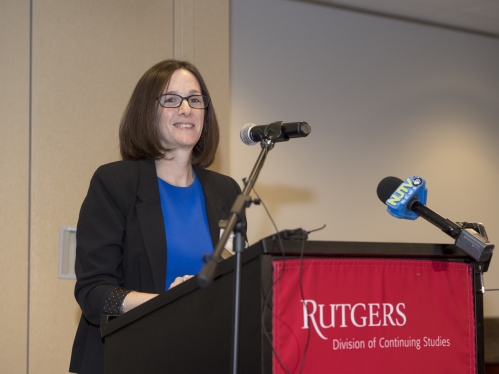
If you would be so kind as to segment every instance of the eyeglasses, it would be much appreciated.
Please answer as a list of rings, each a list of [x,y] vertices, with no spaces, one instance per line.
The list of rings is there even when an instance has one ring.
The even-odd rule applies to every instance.
[[[187,97],[183,97],[179,95],[173,94],[163,94],[157,98],[160,105],[165,108],[176,108],[181,106],[184,100],[186,100],[188,104],[191,108],[198,109],[206,109],[209,105],[210,101],[210,97],[202,95],[192,95]]]

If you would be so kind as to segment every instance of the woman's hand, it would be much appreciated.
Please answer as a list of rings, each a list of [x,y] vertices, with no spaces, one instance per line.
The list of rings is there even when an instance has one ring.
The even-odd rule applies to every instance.
[[[170,289],[184,282],[189,279],[195,277],[192,275],[185,275],[182,277],[176,277],[173,283],[172,282],[168,289]]]
[[[126,312],[132,309],[157,296],[159,295],[155,294],[151,294],[147,293],[137,292],[133,292],[129,293],[126,297],[123,302],[123,312]]]

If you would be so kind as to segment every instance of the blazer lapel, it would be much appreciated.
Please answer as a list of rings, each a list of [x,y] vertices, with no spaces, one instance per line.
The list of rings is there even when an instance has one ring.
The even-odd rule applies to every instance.
[[[224,201],[220,196],[216,189],[216,185],[214,183],[210,183],[210,172],[195,166],[194,167],[195,172],[201,184],[205,198],[205,205],[212,242],[214,247],[215,247],[220,238],[219,220],[228,218],[230,207],[226,207]]]
[[[167,247],[163,216],[162,212],[155,164],[153,160],[147,161],[141,160],[139,163],[139,170],[140,174],[137,195],[140,201],[136,204],[137,213],[140,227],[146,251],[149,261],[154,281],[154,288],[157,293],[164,292],[165,288],[166,275]]]

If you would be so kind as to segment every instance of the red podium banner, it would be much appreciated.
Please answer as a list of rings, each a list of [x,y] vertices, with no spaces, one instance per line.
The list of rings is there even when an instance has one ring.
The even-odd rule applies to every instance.
[[[352,259],[273,260],[273,342],[274,348],[273,373],[336,373],[343,374],[356,373],[385,374],[389,373],[422,374],[439,373],[476,373],[474,302],[471,264],[424,260]]]

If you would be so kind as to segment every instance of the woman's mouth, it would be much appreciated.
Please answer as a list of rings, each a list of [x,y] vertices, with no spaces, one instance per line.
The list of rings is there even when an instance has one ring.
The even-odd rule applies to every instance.
[[[193,128],[194,126],[194,124],[184,123],[175,123],[174,126],[178,128]]]

